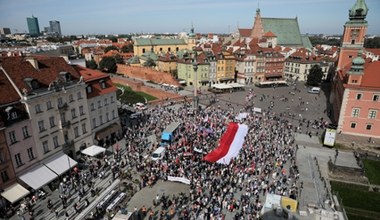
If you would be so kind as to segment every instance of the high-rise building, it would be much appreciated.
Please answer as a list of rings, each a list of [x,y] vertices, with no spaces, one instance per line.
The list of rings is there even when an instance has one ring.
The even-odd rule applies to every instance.
[[[38,20],[38,18],[33,16],[32,14],[32,17],[28,17],[27,19],[27,23],[29,32],[30,35],[34,36],[38,36],[40,33],[39,25]]]
[[[52,20],[54,21],[49,21],[50,29],[50,33],[53,33],[60,37],[61,35],[61,31],[60,22],[58,21]]]
[[[11,32],[10,28],[6,28],[2,27],[4,28],[0,28],[0,35],[4,35],[11,34]]]

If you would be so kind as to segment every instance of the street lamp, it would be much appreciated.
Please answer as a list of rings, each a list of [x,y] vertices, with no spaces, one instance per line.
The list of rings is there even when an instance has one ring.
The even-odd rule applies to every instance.
[[[193,81],[194,89],[194,96],[193,100],[194,108],[197,109],[198,109],[199,99],[198,101],[197,90],[197,76],[198,64],[196,58],[196,54],[195,54],[193,62],[194,78],[194,83]]]

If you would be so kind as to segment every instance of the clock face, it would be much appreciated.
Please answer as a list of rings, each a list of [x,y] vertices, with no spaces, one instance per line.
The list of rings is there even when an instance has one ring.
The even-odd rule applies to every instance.
[[[352,29],[351,32],[351,36],[352,38],[356,38],[359,34],[359,29]]]

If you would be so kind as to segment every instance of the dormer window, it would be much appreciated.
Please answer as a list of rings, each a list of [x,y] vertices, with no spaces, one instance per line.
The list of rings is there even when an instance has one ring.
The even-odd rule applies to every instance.
[[[91,93],[92,93],[93,89],[92,90],[92,85],[91,87],[90,85],[86,87],[86,90],[88,94]]]
[[[105,89],[106,87],[106,82],[104,80],[100,80],[99,82],[102,89]]]
[[[67,82],[71,81],[71,77],[70,73],[66,72],[60,72],[59,74],[62,79],[66,82]]]

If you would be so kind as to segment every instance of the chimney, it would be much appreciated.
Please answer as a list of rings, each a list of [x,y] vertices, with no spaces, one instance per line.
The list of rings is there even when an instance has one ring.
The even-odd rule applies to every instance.
[[[34,57],[27,57],[26,60],[27,61],[37,70],[39,69],[38,62]]]

